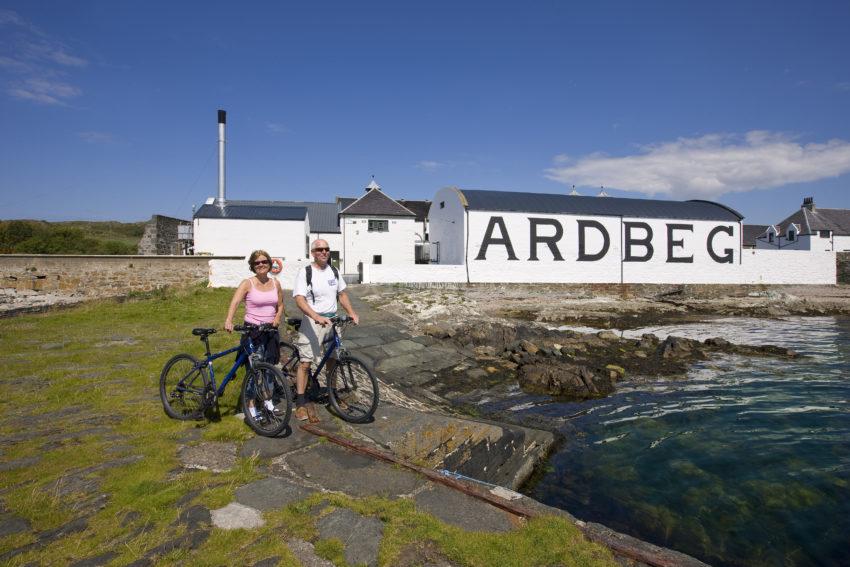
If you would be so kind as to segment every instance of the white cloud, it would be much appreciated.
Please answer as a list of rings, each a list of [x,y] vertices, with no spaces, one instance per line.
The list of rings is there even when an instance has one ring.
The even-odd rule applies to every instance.
[[[569,185],[602,186],[651,195],[660,194],[678,198],[715,198],[726,193],[741,192],[833,177],[850,172],[850,142],[836,139],[820,143],[801,144],[784,135],[763,131],[752,131],[742,135],[711,134],[695,138],[681,138],[674,141],[641,147],[636,155],[615,157],[597,153],[576,159],[562,155],[554,157],[554,166],[546,171],[547,178]]]
[[[30,78],[23,82],[12,86],[7,92],[12,96],[16,98],[37,102],[50,105],[65,105],[66,100],[81,95],[81,90],[75,86],[60,82],[39,78]]]
[[[89,61],[73,54],[63,43],[49,36],[11,10],[0,9],[0,30],[5,40],[0,45],[0,70],[7,73],[5,92],[15,98],[50,105],[64,105],[66,100],[81,95],[81,89],[69,83],[69,71],[86,67]]]
[[[267,122],[266,125],[266,129],[269,133],[276,134],[285,134],[291,131],[285,126],[279,123]]]
[[[431,160],[423,160],[418,162],[415,166],[418,169],[425,171],[432,172],[447,166],[446,164],[439,162]]]

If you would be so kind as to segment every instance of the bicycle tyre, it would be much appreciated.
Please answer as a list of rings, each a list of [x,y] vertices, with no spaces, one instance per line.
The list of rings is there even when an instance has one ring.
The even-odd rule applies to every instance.
[[[194,356],[185,353],[176,355],[167,361],[160,375],[160,395],[164,410],[167,415],[174,419],[187,421],[200,419],[206,409],[206,394],[209,382],[206,369]]]
[[[328,387],[329,401],[332,409],[339,417],[348,422],[355,423],[365,423],[370,421],[377,408],[379,400],[379,390],[378,381],[365,363],[354,357],[347,357],[337,362],[331,375],[328,379]]]
[[[245,416],[245,421],[253,431],[262,436],[273,437],[280,435],[288,425],[292,409],[292,400],[291,389],[287,380],[283,373],[273,365],[262,362],[257,362],[252,369],[246,367],[246,374],[242,387],[242,410]],[[266,401],[272,401],[273,410],[267,406]],[[252,403],[256,413],[250,412]]]

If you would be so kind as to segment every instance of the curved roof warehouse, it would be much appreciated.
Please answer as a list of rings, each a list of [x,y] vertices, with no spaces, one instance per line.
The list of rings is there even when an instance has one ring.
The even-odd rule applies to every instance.
[[[440,190],[432,202],[429,216],[433,263],[467,266],[470,281],[613,282],[650,280],[662,273],[684,282],[693,280],[706,270],[727,270],[741,261],[741,213],[720,204],[702,200],[676,201],[460,189],[452,187]]]

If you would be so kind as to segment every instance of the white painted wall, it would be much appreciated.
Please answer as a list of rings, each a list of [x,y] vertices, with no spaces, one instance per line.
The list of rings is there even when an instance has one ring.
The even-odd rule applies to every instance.
[[[748,249],[743,251],[741,263],[729,265],[729,270],[696,272],[691,276],[680,273],[660,272],[644,268],[648,272],[635,279],[625,279],[623,283],[694,284],[819,284],[836,285],[836,253],[813,254],[805,251],[773,251]],[[413,265],[405,268],[387,266],[369,266],[364,271],[364,283],[405,283],[450,282],[463,283],[467,281],[463,265]],[[480,270],[474,277],[470,273],[470,283],[497,283],[509,281],[520,282],[523,278],[515,277],[508,279],[503,276],[512,268],[503,263],[502,270],[485,273]],[[558,281],[546,280],[551,283],[594,283],[602,280],[598,279],[593,282],[577,277]],[[620,283],[613,276],[607,283]],[[805,281],[801,281],[801,274],[805,274]],[[651,272],[652,278],[646,275]]]
[[[195,218],[194,223],[194,249],[196,255],[237,256],[248,255],[252,250],[263,249],[273,256],[283,258],[285,262],[305,257],[307,252],[307,240],[309,236],[309,221],[286,221],[272,220]]]
[[[497,276],[506,282],[568,282],[599,283],[640,282],[660,278],[670,278],[684,282],[705,277],[703,272],[731,273],[740,259],[740,227],[738,223],[710,221],[686,221],[678,219],[650,219],[582,216],[517,213],[496,213],[473,211],[469,213],[469,270],[472,281],[494,281]],[[579,222],[598,222],[608,233],[608,251],[601,259],[579,262]],[[645,223],[652,231],[652,257],[646,261],[625,261],[626,223]],[[532,260],[530,218],[556,220],[564,230],[557,246],[563,260],[556,260],[548,245],[537,243],[536,260]],[[509,261],[506,247],[498,244],[488,245],[484,259],[479,259],[487,227],[492,217],[502,217],[517,259]],[[675,230],[671,240],[682,240],[682,246],[676,246],[673,251],[674,258],[693,256],[693,263],[668,262],[668,225],[691,225],[694,230]],[[585,231],[585,255],[602,252],[604,240],[601,230],[589,226]],[[731,250],[733,264],[720,263],[712,259],[707,249],[708,234],[717,226],[729,227],[732,234],[718,233],[712,243],[717,255],[726,255]],[[642,244],[631,244],[632,257],[643,257],[648,250]],[[555,235],[555,226],[541,225],[537,234],[544,236]],[[644,229],[635,227],[632,231],[632,238],[643,239],[647,234]],[[498,226],[492,231],[495,238],[504,238]]]
[[[455,188],[442,188],[435,196],[430,207],[429,218],[429,239],[433,246],[439,244],[439,264],[463,264],[465,260],[464,256],[465,242],[465,208],[461,201],[459,191]],[[432,254],[432,263],[434,258]]]
[[[381,255],[383,264],[394,266],[415,265],[415,235],[418,225],[413,217],[351,216],[341,216],[343,248],[341,265],[343,274],[355,274],[358,270],[358,263],[372,264],[374,255]],[[369,232],[367,221],[371,220],[388,220],[388,232]]]
[[[248,268],[247,260],[209,260],[209,287],[237,287],[241,281],[254,275]],[[301,267],[306,266],[309,262],[305,259],[298,259],[294,261],[284,261],[283,269],[279,274],[270,276],[277,278],[285,290],[292,290],[296,274]]]
[[[850,251],[850,236],[833,236],[834,246],[834,251],[838,252],[843,251]]]
[[[364,283],[467,283],[465,266],[459,265],[417,264],[402,266],[372,265],[364,265],[363,278]]]

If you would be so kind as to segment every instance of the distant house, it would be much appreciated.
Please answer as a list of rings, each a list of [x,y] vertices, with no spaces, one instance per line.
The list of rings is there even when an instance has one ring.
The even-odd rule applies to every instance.
[[[343,244],[342,257],[342,273],[347,274],[357,273],[359,264],[413,265],[415,261],[415,243],[421,226],[416,220],[417,214],[385,194],[373,179],[365,189],[366,193],[361,197],[351,202],[343,197],[337,201],[341,204],[340,219],[340,226]]]
[[[765,234],[768,228],[768,225],[758,225],[742,224],[742,246],[746,249],[753,249],[757,247],[756,243],[758,238]]]
[[[154,214],[145,226],[143,234],[138,245],[138,255],[185,255],[190,253],[192,241],[192,222],[186,220]]]
[[[194,214],[194,250],[196,255],[246,256],[255,249],[264,249],[274,257],[280,257],[285,261],[308,257],[311,231],[307,206],[282,205],[272,201],[247,201],[229,200],[220,205],[211,198]]]
[[[776,225],[769,225],[756,241],[758,249],[776,249],[826,251],[850,251],[850,209],[826,209],[816,208],[813,197],[806,197],[800,209]]]

